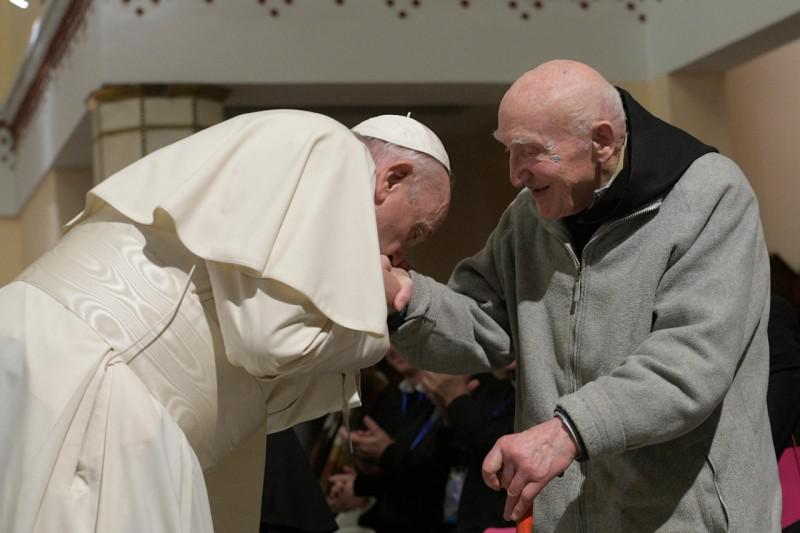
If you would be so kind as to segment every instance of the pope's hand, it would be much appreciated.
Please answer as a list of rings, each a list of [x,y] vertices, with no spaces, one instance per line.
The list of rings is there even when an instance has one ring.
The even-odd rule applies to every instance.
[[[485,483],[494,490],[504,489],[508,492],[503,516],[507,520],[518,520],[531,508],[533,500],[547,483],[566,469],[578,454],[578,447],[559,418],[554,418],[522,432],[501,437],[487,455],[483,463],[482,472]]]

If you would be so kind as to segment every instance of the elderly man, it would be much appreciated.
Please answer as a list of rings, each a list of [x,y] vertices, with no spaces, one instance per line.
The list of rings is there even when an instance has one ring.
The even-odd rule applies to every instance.
[[[361,139],[328,117],[300,111],[280,110],[242,115],[160,150],[112,176],[89,193],[86,208],[55,247],[0,293],[0,531],[211,532],[212,526],[202,469],[212,465],[266,421],[269,433],[357,402],[357,369],[375,363],[388,349],[381,255],[397,257],[439,227],[449,202],[449,161],[440,140],[427,128],[411,118],[382,115],[355,127]]]
[[[458,265],[447,287],[412,271],[410,279],[399,268],[392,271],[405,288],[390,297],[400,305],[410,286],[414,287],[406,309],[389,317],[393,343],[421,368],[462,373],[518,362],[516,433],[499,439],[484,461],[484,478],[491,487],[507,489],[506,518],[519,519],[533,507],[537,532],[562,531],[625,532],[668,531],[779,531],[780,505],[765,402],[768,358],[766,331],[769,301],[768,261],[755,197],[737,165],[689,135],[651,115],[626,92],[613,87],[594,69],[573,61],[551,61],[525,74],[512,85],[500,104],[496,137],[508,150],[512,184],[525,188],[507,209],[482,251]]]

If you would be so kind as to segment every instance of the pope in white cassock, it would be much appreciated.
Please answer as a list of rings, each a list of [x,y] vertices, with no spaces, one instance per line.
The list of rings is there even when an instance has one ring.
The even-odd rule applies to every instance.
[[[86,206],[57,245],[0,292],[0,531],[6,533],[49,532],[211,532],[212,525],[202,470],[214,464],[266,421],[268,433],[357,403],[359,369],[377,362],[388,349],[382,255],[400,263],[407,248],[429,236],[441,223],[449,203],[449,160],[437,136],[411,118],[385,115],[364,121],[351,132],[330,118],[302,111],[278,110],[241,115],[155,152],[107,179],[88,193]]]

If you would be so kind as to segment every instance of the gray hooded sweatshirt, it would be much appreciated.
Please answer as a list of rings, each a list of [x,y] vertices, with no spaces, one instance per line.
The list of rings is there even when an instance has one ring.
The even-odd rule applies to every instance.
[[[769,304],[769,266],[756,200],[742,172],[729,158],[701,149],[664,182],[662,168],[670,166],[670,148],[685,154],[689,136],[648,114],[623,91],[629,122],[628,188],[660,180],[668,185],[649,191],[647,202],[629,201],[632,193],[599,224],[580,255],[575,253],[572,236],[565,222],[540,219],[529,191],[522,191],[507,209],[481,252],[459,264],[447,286],[412,271],[414,291],[402,324],[392,333],[392,343],[418,367],[444,372],[469,373],[504,366],[517,358],[517,432],[552,418],[557,406],[567,413],[581,437],[588,460],[572,463],[563,476],[553,479],[534,500],[535,532],[719,532],[764,533],[780,531],[780,492],[765,403],[768,373],[767,325]]]

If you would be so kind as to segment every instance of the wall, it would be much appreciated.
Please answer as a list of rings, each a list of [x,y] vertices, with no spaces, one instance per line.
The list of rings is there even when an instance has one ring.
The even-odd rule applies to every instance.
[[[669,76],[670,122],[687,131],[704,142],[717,148],[722,154],[731,157],[732,152],[727,110],[725,106],[724,92],[725,88],[724,75],[716,73],[679,73]]]
[[[60,63],[50,71],[48,81],[45,85],[35,112],[26,123],[16,142],[13,198],[0,197],[0,215],[15,216],[50,169],[61,164],[58,159],[74,132],[79,129],[86,116],[86,99],[92,91],[100,86],[98,60],[102,43],[98,42],[97,6],[108,2],[96,1],[86,14],[85,22],[71,42]],[[53,3],[48,14],[52,16],[56,8],[68,4],[67,0]],[[44,16],[45,23],[54,19]],[[92,142],[87,136],[86,143]]]
[[[35,20],[40,16],[44,9],[40,0],[30,0],[28,9],[21,9],[4,0],[0,4],[0,103],[5,102],[7,96],[15,79],[18,70],[23,61],[30,37],[31,28]]]
[[[597,2],[584,11],[572,2],[545,2],[545,9],[533,10],[519,2],[518,10],[510,9],[506,1],[472,2],[464,9],[457,0],[425,1],[417,8],[409,8],[410,2],[398,2],[390,9],[383,0],[347,0],[341,6],[332,1],[298,2],[208,2],[185,0],[155,3],[117,1],[98,3],[102,47],[100,68],[105,82],[150,82],[177,81],[215,83],[482,83],[507,82],[537,62],[559,56],[576,58],[593,63],[616,77],[637,78],[646,70],[645,35],[651,28],[615,1]],[[530,12],[527,20],[520,18],[523,10]],[[407,17],[398,16],[405,9]],[[139,6],[144,14],[136,15]]]
[[[679,70],[745,40],[762,29],[773,26],[800,13],[800,3],[794,0],[671,0],[658,2],[658,8],[649,12],[648,31],[646,40],[648,75],[641,78],[654,77]],[[800,30],[795,27],[793,31],[796,36]],[[758,46],[755,42],[747,46]]]
[[[83,207],[85,193],[91,188],[92,182],[91,169],[57,169],[49,173],[36,189],[19,216],[20,229],[22,238],[21,258],[23,267],[28,265],[54,245],[61,235],[64,224],[80,212]]]
[[[91,169],[79,168],[62,168],[48,173],[31,196],[18,217],[14,218],[0,218],[0,248],[2,255],[0,262],[0,286],[9,282],[20,272],[56,242],[61,235],[64,224],[80,212],[83,207],[85,194],[92,185]]]
[[[7,284],[22,270],[22,239],[19,220],[15,219],[0,218],[0,250],[2,250],[2,259],[0,259],[0,286]]]
[[[798,167],[798,126],[800,122],[800,67],[800,39],[728,71],[725,81],[725,105],[728,112],[734,157],[748,177],[758,197],[768,246],[771,252],[777,253],[796,271],[800,270],[800,247],[798,239],[800,232],[800,171]]]
[[[60,230],[58,224],[58,206],[56,200],[56,180],[53,173],[49,173],[42,181],[32,195],[21,213],[19,218],[22,237],[22,255],[23,267],[28,265],[57,241],[60,235]]]

